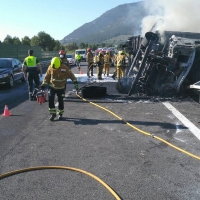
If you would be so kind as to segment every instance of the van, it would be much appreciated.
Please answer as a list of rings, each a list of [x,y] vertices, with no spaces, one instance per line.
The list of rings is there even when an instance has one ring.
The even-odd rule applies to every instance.
[[[79,49],[75,50],[75,58],[77,53],[78,54],[79,53],[82,57],[81,61],[86,62],[86,58],[87,50],[85,49]]]

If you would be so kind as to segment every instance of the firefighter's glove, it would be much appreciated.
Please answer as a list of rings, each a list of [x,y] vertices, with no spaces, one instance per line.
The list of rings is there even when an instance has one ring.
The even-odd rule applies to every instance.
[[[77,81],[72,82],[74,83],[74,86],[77,92],[79,90],[78,83]]]

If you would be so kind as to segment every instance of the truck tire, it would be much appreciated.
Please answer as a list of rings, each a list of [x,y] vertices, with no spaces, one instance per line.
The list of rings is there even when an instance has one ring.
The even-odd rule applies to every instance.
[[[94,86],[87,86],[89,87],[84,87],[81,91],[82,97],[87,98],[98,98],[105,97],[107,94],[107,89],[106,87]]]

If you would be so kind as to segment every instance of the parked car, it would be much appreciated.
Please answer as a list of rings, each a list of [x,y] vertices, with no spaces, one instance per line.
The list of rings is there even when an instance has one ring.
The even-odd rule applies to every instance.
[[[12,58],[0,58],[0,84],[5,84],[10,87],[12,87],[13,86],[15,81],[22,80],[20,81],[24,82],[26,81],[24,77],[24,75],[22,69],[22,64],[18,59]]]
[[[69,62],[70,65],[74,66],[76,63],[75,59],[72,54],[66,54],[66,57]]]

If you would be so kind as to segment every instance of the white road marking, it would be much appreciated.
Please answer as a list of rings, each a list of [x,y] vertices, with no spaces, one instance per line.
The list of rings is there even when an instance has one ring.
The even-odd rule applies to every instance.
[[[197,127],[183,115],[175,108],[169,103],[167,102],[162,102],[166,107],[167,108],[183,123],[200,141],[200,129]]]

